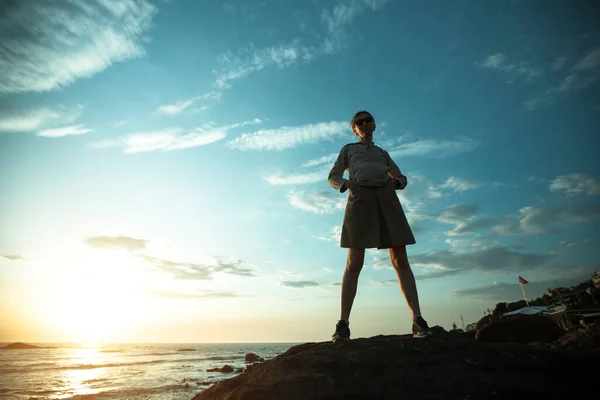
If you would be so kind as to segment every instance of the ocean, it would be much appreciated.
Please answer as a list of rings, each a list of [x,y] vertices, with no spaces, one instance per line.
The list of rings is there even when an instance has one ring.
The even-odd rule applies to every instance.
[[[287,350],[296,343],[254,344],[192,344],[188,343],[166,344],[113,344],[96,347],[90,346],[59,344],[27,343],[42,346],[53,346],[57,348],[12,350],[0,350],[0,399],[76,399],[80,400],[105,399],[147,400],[151,399],[172,400],[188,400],[209,386],[200,384],[204,382],[215,382],[235,376],[240,373],[207,372],[208,368],[222,367],[227,364],[237,368],[246,368],[245,357],[246,353],[254,353],[265,359],[270,359]]]

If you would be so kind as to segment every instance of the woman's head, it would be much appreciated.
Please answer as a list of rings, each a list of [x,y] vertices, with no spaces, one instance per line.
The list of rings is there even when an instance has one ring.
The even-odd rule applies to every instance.
[[[356,113],[351,120],[350,125],[351,128],[356,135],[366,139],[371,139],[372,135],[376,128],[375,122],[373,116],[367,111],[361,110]]]

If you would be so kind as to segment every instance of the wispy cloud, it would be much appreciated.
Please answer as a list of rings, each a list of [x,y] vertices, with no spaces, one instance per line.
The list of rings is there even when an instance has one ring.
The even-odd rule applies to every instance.
[[[555,178],[550,185],[550,190],[556,192],[560,192],[568,196],[573,196],[581,194],[586,194],[589,196],[596,195],[600,195],[600,181],[588,175],[579,173],[570,173],[572,174],[561,175]]]
[[[191,106],[198,101],[203,100],[208,100],[219,101],[222,96],[221,92],[212,91],[203,95],[197,96],[190,99],[185,100],[181,100],[174,103],[161,106],[156,110],[159,113],[169,115],[176,115],[182,112]],[[208,108],[208,106],[203,106],[200,110],[204,110]]]
[[[270,46],[259,49],[255,49],[252,45],[235,53],[229,52],[224,53],[220,58],[221,63],[225,65],[222,69],[213,71],[216,75],[215,86],[221,89],[231,87],[232,83],[253,73],[264,70],[270,67],[283,68],[303,62],[309,62],[322,55],[335,54],[345,47],[349,41],[346,29],[356,16],[369,10],[375,11],[383,6],[388,0],[355,0],[348,2],[338,3],[331,9],[324,9],[321,16],[321,21],[325,29],[324,38],[319,43],[305,44],[302,40],[297,38],[288,43]]]
[[[152,265],[159,271],[167,273],[175,279],[188,280],[212,280],[213,271],[212,266],[208,265],[186,262],[179,262],[141,254],[137,256]]]
[[[322,140],[332,140],[337,137],[348,134],[349,128],[347,122],[331,121],[333,122],[310,124],[294,127],[282,127],[277,129],[261,130],[251,133],[245,133],[229,142],[227,146],[242,150],[282,150],[295,147],[299,145],[310,143],[315,143]]]
[[[157,271],[169,274],[175,279],[188,280],[212,280],[214,273],[225,273],[231,275],[246,277],[252,277],[256,276],[252,268],[248,267],[242,260],[225,261],[217,257],[210,257],[212,260],[208,263],[197,263],[181,261],[175,261],[143,254],[139,254],[136,256],[152,265]]]
[[[106,249],[123,249],[132,252],[146,248],[148,241],[140,239],[124,236],[97,236],[95,237],[91,237],[84,239],[84,243],[89,246],[97,248]]]
[[[586,89],[590,87],[600,79],[600,47],[591,50],[578,62],[569,69],[569,74],[563,78],[561,82],[555,85],[550,87],[541,93],[526,100],[525,105],[530,111],[551,104],[561,95],[574,91]]]
[[[325,234],[321,234],[317,236],[313,236],[318,240],[321,240],[335,243],[339,243],[341,236],[342,228],[340,225],[336,225],[332,227],[331,228],[329,232]]]
[[[161,106],[157,109],[157,112],[160,113],[170,115],[175,115],[180,113],[190,106],[193,102],[193,100],[182,100],[175,103]]]
[[[556,256],[552,254],[542,253],[526,253],[514,251],[502,246],[480,249],[476,249],[466,252],[456,252],[448,250],[434,250],[411,256],[412,264],[423,266],[430,266],[434,268],[442,268],[445,270],[474,270],[478,271],[511,272],[538,269],[545,269],[553,265]]]
[[[281,284],[282,285],[286,287],[295,288],[300,288],[315,287],[320,285],[316,282],[312,281],[282,281]]]
[[[459,192],[475,189],[483,186],[483,184],[474,182],[464,179],[452,176],[451,175],[439,188],[446,189],[450,189]]]
[[[293,185],[306,184],[318,182],[325,182],[327,179],[327,175],[328,171],[319,170],[319,171],[302,174],[291,174],[287,175],[277,174],[272,174],[265,177],[264,179],[268,182],[273,185]]]
[[[595,221],[600,220],[600,204],[594,204],[590,203],[584,204],[565,203],[557,206],[546,209],[541,209],[531,206],[525,207],[519,210],[521,217],[519,222],[522,229],[525,233],[542,235],[555,233],[559,231],[558,225],[569,223]]]
[[[557,245],[562,248],[571,248],[584,246],[593,243],[593,239],[591,238],[586,238],[582,240],[577,242],[564,241],[566,240],[564,240],[559,242]]]
[[[312,159],[302,164],[302,167],[310,167],[319,166],[325,164],[332,164],[336,159],[338,155],[337,153],[332,153],[327,155],[320,157],[316,159]]]
[[[239,297],[238,295],[232,292],[206,291],[189,293],[189,292],[168,291],[164,290],[151,290],[146,292],[146,294],[152,297],[164,298],[171,299],[215,299],[232,298]]]
[[[232,129],[248,125],[261,123],[261,119],[256,119],[239,123],[219,127],[215,126],[209,126],[195,129],[188,131],[177,127],[154,131],[132,133],[113,140],[108,140],[91,143],[91,147],[99,149],[114,147],[122,147],[126,153],[136,153],[154,151],[168,151],[185,149],[210,144],[222,140],[227,137],[227,132]]]
[[[289,203],[294,207],[305,211],[309,211],[318,214],[330,214],[344,209],[346,201],[345,197],[335,193],[323,191],[310,192],[306,191],[291,191],[288,195]]]
[[[2,255],[1,257],[13,261],[22,261],[26,260],[26,257],[21,255]]]
[[[33,132],[45,129],[57,128],[61,126],[72,122],[79,118],[82,112],[82,107],[57,107],[53,108],[43,107],[42,108],[19,110],[10,110],[3,112],[0,116],[0,132],[7,132],[11,133],[24,132]]]
[[[593,272],[599,268],[599,266],[585,266],[576,268],[568,268],[570,275],[561,275],[559,270],[552,271],[547,275],[552,279],[540,280],[533,280],[529,279],[527,286],[527,292],[531,299],[547,293],[547,288],[568,287],[581,283],[582,281],[590,279]],[[452,290],[450,294],[462,297],[469,297],[483,300],[494,301],[512,301],[522,299],[522,292],[515,275],[513,283],[500,282],[488,285]]]
[[[0,93],[9,93],[46,91],[69,85],[80,78],[89,77],[109,67],[113,64],[144,55],[142,38],[149,28],[157,7],[144,0],[133,0],[117,2],[102,0],[75,0],[67,2],[40,2],[32,0],[23,0],[6,4],[0,20],[0,55]]]
[[[54,138],[66,136],[71,135],[79,135],[89,133],[94,131],[92,129],[86,128],[82,125],[73,125],[60,128],[45,129],[38,132],[38,136]]]
[[[513,74],[513,78],[518,75],[527,77],[525,79],[530,79],[540,74],[539,69],[528,66],[527,63],[522,62],[518,64],[508,63],[507,60],[506,54],[502,53],[496,53],[487,57],[481,62],[477,64],[480,67],[504,72]]]
[[[423,140],[400,144],[400,145],[389,149],[388,151],[391,157],[424,156],[426,155],[435,158],[441,158],[475,150],[478,146],[478,142],[473,139],[467,138],[456,140]]]

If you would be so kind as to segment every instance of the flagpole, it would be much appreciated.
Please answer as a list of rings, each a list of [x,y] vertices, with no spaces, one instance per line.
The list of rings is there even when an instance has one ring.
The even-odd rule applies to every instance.
[[[527,305],[528,307],[529,305],[529,303],[526,296],[524,289],[523,284],[519,281],[520,286],[525,300]]]

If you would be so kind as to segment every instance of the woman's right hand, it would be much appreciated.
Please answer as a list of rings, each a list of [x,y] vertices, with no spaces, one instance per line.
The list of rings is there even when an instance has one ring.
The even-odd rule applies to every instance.
[[[356,180],[352,179],[351,180],[347,180],[345,183],[346,189],[350,189],[354,188],[357,184]]]

